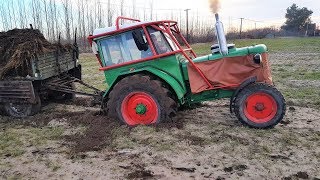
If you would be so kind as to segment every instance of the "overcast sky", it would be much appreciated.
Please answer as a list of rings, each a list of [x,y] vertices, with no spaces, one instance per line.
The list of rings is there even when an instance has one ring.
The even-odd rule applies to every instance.
[[[279,23],[280,21],[284,21],[286,10],[286,8],[290,6],[295,3],[300,7],[306,7],[309,9],[313,10],[313,21],[320,24],[320,0],[221,0],[222,7],[220,12],[221,16],[225,19],[231,18],[241,18],[241,17],[254,20],[272,22]],[[174,8],[181,9],[190,8],[195,12],[197,9],[203,13],[207,13],[211,10],[208,9],[208,0],[154,0],[155,4],[155,8]],[[145,0],[136,0],[138,6],[144,4]]]

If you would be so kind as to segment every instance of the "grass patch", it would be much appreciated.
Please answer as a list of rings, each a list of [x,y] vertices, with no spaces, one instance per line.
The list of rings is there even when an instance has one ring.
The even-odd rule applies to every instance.
[[[308,99],[319,100],[320,96],[320,91],[319,89],[311,88],[288,88],[283,90],[284,95],[288,98],[297,99]]]
[[[52,127],[54,128],[49,127],[45,127],[45,128],[38,129],[40,128],[34,128],[30,129],[29,133],[30,137],[29,142],[32,144],[37,146],[47,144],[48,141],[51,140],[58,140],[62,135],[64,131],[65,130],[61,127]]]
[[[1,157],[5,156],[9,156],[14,157],[22,155],[24,152],[23,147],[22,149],[23,142],[19,139],[20,135],[18,133],[6,130],[6,131],[0,133],[0,155]]]
[[[7,129],[3,132],[0,133],[0,156],[5,156],[16,157],[21,155],[24,154],[26,146],[32,145],[34,146],[38,146],[45,145],[51,140],[56,140],[60,139],[64,131],[64,129],[59,127],[57,128],[49,128],[48,127],[44,128],[16,129],[11,128]]]
[[[236,44],[236,47],[243,47],[255,45],[260,44],[265,44],[268,48],[269,52],[319,52],[320,50],[320,38],[278,38],[276,39],[250,39],[232,40],[228,40],[228,43],[232,43]],[[203,43],[195,44],[191,45],[198,55],[203,55],[210,54],[211,52],[210,48],[213,43],[209,42],[211,43]]]
[[[83,81],[101,90],[105,90],[106,88],[106,84],[104,83],[105,79],[105,77],[103,71],[99,71],[100,66],[96,58],[93,54],[80,54],[80,62],[82,66]],[[85,87],[80,86],[76,89],[87,92],[93,92],[91,90]]]
[[[285,88],[281,90],[286,99],[294,100],[298,100],[298,103],[301,105],[307,105],[305,104],[312,105],[318,107],[320,107],[320,90],[317,88],[301,87],[299,88]]]

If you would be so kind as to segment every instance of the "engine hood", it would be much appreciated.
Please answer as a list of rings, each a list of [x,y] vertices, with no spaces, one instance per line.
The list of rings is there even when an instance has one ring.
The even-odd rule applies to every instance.
[[[260,44],[258,45],[251,46],[240,48],[234,48],[229,50],[229,54],[227,56],[223,56],[220,54],[211,54],[204,56],[198,57],[192,60],[195,62],[201,62],[211,60],[216,60],[220,59],[224,57],[228,57],[243,56],[250,54],[264,53],[268,51],[266,45],[262,44]]]

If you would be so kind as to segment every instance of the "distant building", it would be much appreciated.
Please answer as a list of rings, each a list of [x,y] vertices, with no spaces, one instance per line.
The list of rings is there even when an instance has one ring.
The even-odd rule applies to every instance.
[[[309,23],[311,24],[307,24],[307,27],[306,34],[304,35],[309,36],[317,36],[317,34],[318,32],[316,23]]]

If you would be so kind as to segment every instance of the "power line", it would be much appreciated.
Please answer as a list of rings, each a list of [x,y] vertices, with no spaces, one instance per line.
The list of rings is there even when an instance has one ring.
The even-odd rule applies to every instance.
[[[188,12],[192,9],[187,9],[183,10],[186,12],[186,26],[187,30],[186,31],[187,37],[187,41],[190,42],[189,39],[189,16]]]

